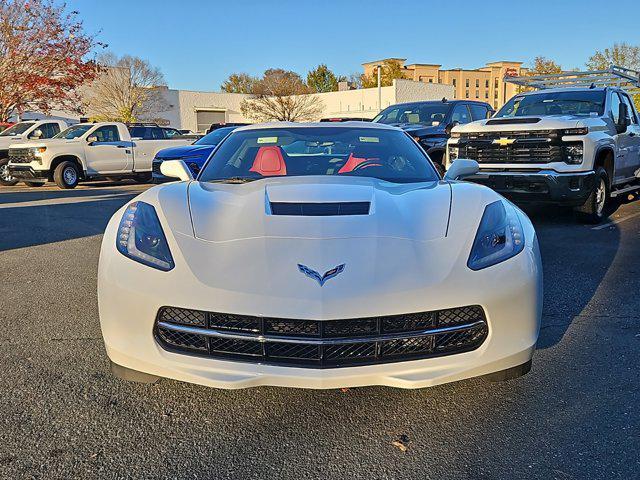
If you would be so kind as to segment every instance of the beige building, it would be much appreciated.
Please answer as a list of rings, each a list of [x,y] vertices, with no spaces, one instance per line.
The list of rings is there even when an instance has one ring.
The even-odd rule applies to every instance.
[[[522,67],[522,62],[501,61],[489,63],[485,66],[477,69],[442,69],[440,64],[413,64],[405,65],[406,59],[400,58],[390,58],[362,64],[366,76],[375,76],[377,66],[388,60],[397,61],[402,65],[405,79],[426,83],[436,83],[454,86],[454,94],[452,98],[485,101],[495,108],[499,108],[514,95],[518,92],[518,86],[504,81],[504,76],[524,75],[528,69]]]

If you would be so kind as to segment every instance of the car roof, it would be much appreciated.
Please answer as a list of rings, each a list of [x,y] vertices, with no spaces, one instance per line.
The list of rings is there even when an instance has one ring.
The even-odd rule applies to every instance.
[[[354,128],[373,129],[402,130],[398,128],[388,125],[377,123],[358,121],[349,121],[345,122],[310,122],[306,123],[292,122],[272,122],[242,126],[235,129],[235,132],[255,130],[265,129],[286,128]]]
[[[486,102],[475,100],[458,99],[456,100],[448,100],[444,101],[440,100],[418,101],[398,103],[385,108],[390,108],[400,106],[418,105],[435,104],[448,104],[450,105],[462,103],[472,103],[484,105],[490,105]]]
[[[565,88],[543,89],[537,90],[529,92],[523,92],[516,95],[517,96],[541,94],[551,93],[572,92],[593,91],[604,92],[607,87],[597,87],[593,88],[585,87],[563,87]]]

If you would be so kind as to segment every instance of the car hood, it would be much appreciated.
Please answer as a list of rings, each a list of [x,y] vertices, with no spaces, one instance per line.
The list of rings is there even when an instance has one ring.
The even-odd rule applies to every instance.
[[[208,156],[215,147],[215,145],[185,145],[187,146],[172,147],[161,150],[157,153],[156,157],[160,159],[170,159],[183,158],[189,156]]]
[[[77,144],[79,141],[79,139],[43,139],[41,140],[35,140],[27,142],[12,144],[10,148],[30,148],[43,146],[50,147],[65,146],[71,144]]]
[[[188,196],[194,235],[199,239],[216,242],[222,242],[261,237],[294,238],[345,238],[386,237],[425,241],[446,236],[452,190],[447,182],[437,181],[414,184],[394,184],[370,178],[334,178],[322,176],[318,177],[295,177],[260,180],[244,184],[229,184],[194,182],[189,185]],[[324,216],[278,215],[273,212],[273,203],[299,204],[304,203],[324,204],[336,202],[369,202],[369,214]]]
[[[547,130],[599,126],[607,125],[598,117],[592,117],[569,115],[554,115],[552,116],[537,116],[495,119],[497,118],[481,120],[454,127],[452,132],[457,133],[471,133],[481,131],[486,132],[497,131],[501,132],[510,131],[525,131]]]
[[[24,139],[20,137],[4,136],[5,137],[0,136],[0,147],[5,148],[7,148],[19,142],[23,142],[25,140]]]

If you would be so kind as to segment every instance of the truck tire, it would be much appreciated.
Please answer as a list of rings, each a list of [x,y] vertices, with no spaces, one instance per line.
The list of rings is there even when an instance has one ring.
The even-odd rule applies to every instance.
[[[35,188],[44,186],[46,184],[43,182],[38,182],[24,181],[23,183],[30,187],[35,187]]]
[[[9,174],[8,168],[9,158],[2,158],[0,161],[0,185],[5,186],[12,186],[17,184],[19,180],[17,180]]]
[[[141,184],[150,183],[152,179],[152,173],[150,172],[144,172],[142,173],[137,173],[133,178],[135,182]]]
[[[72,189],[76,187],[79,181],[80,173],[76,164],[70,161],[64,161],[57,166],[54,172],[53,179],[57,186],[62,189]]]
[[[575,209],[577,216],[582,222],[592,224],[597,224],[603,221],[609,215],[610,191],[608,175],[605,169],[601,167],[597,167],[595,173],[594,187],[585,204]]]

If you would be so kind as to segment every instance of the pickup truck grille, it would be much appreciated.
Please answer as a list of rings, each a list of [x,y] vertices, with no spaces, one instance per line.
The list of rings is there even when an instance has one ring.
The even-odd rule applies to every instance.
[[[9,151],[9,161],[12,163],[28,163],[32,162],[35,158],[34,151],[29,148],[10,148]]]
[[[412,360],[467,352],[478,348],[488,336],[488,327],[483,309],[479,306],[467,306],[453,309],[377,317],[320,321],[316,320],[269,318],[208,312],[170,307],[162,308],[158,313],[154,331],[157,342],[166,350],[227,360],[318,368],[331,368]]]
[[[541,164],[564,161],[564,152],[560,136],[557,132],[547,130],[543,131],[487,132],[479,132],[467,134],[458,139],[458,158],[467,158],[475,160],[481,163],[534,163]]]

